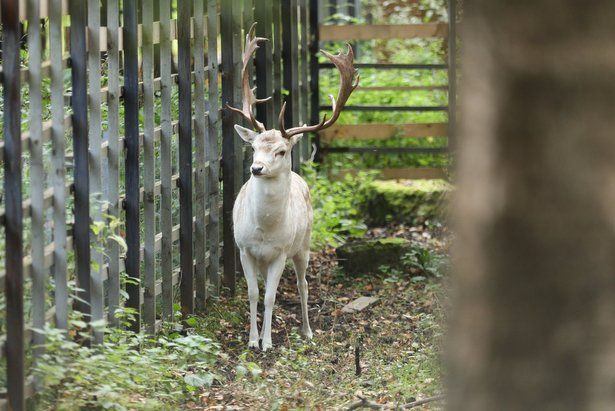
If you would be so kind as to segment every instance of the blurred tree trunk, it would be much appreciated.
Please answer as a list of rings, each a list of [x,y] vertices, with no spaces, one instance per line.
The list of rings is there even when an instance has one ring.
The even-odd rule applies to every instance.
[[[456,207],[457,237],[455,286],[449,343],[449,410],[615,410],[615,0],[574,1],[468,0],[465,7],[463,42],[463,70],[458,167],[459,185]]]

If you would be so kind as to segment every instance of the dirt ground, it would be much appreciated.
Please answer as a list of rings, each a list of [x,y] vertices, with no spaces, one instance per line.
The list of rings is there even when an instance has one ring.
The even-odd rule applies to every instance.
[[[247,349],[249,311],[243,280],[236,297],[213,303],[210,308],[210,315],[199,321],[198,332],[208,333],[222,344],[225,354],[220,365],[223,371],[218,383],[198,394],[198,399],[185,406],[198,409],[267,409],[278,410],[301,409],[347,409],[361,399],[393,407],[441,394],[440,346],[443,331],[444,289],[440,275],[423,272],[420,268],[404,266],[400,261],[399,267],[382,267],[378,273],[351,278],[338,268],[334,250],[313,254],[309,277],[309,310],[314,339],[310,342],[303,341],[299,335],[301,317],[295,275],[288,269],[280,283],[273,319],[273,351],[265,353]],[[368,236],[392,235],[414,239],[435,255],[445,255],[443,236],[421,228],[394,227],[369,231]],[[360,296],[371,296],[379,298],[375,304],[358,313],[342,313],[341,307]],[[442,401],[434,401],[414,409],[442,409]]]

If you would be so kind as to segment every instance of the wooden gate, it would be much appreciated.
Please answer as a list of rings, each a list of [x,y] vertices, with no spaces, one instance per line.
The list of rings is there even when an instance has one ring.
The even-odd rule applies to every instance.
[[[315,140],[320,161],[326,155],[337,153],[388,154],[446,154],[454,144],[456,76],[455,58],[456,54],[456,0],[450,0],[448,6],[449,23],[401,24],[386,24],[324,25],[315,12],[324,10],[318,8],[318,0],[312,0],[312,27],[315,31],[313,39],[312,50],[316,54],[320,45],[332,42],[358,42],[368,40],[414,39],[444,39],[447,45],[447,61],[427,64],[405,63],[355,63],[356,69],[399,70],[427,70],[448,72],[448,84],[431,85],[361,86],[354,93],[376,93],[384,91],[406,92],[448,90],[448,104],[432,106],[390,105],[352,105],[352,97],[344,110],[349,111],[376,113],[380,112],[443,112],[448,113],[448,122],[397,124],[380,122],[359,124],[337,124],[319,133]],[[386,147],[380,146],[368,147],[347,145],[353,141],[368,140],[383,141],[394,137],[409,137],[413,138],[434,137],[448,137],[446,146],[435,147]],[[448,178],[445,168],[427,168],[405,167],[403,168],[381,168],[377,170],[381,179],[419,179]],[[312,122],[318,121],[319,113],[331,109],[330,105],[323,105],[321,96],[316,93],[320,88],[318,82],[320,70],[329,70],[334,66],[330,63],[318,63],[317,56],[312,56],[312,88],[315,92],[311,102]],[[338,1],[332,0],[327,11],[331,16],[338,11]],[[356,174],[356,169],[334,171],[334,176],[342,176],[346,174]],[[351,2],[348,6],[348,11],[353,17],[357,12],[357,6]]]

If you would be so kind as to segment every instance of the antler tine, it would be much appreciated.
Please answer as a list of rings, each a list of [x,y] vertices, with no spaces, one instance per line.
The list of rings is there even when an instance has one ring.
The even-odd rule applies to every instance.
[[[266,130],[263,124],[256,119],[253,113],[252,106],[255,104],[261,103],[269,101],[272,97],[268,97],[263,99],[257,99],[255,93],[256,87],[250,88],[250,79],[248,67],[253,54],[259,47],[258,43],[264,41],[268,41],[268,38],[256,37],[254,34],[256,23],[255,21],[246,34],[244,53],[242,59],[242,92],[243,96],[242,107],[241,109],[233,107],[227,104],[227,108],[244,116],[253,126],[258,131],[263,132]]]
[[[327,120],[325,115],[322,121],[316,125],[295,127],[287,130],[284,127],[283,115],[285,107],[283,105],[279,120],[279,126],[282,136],[288,139],[294,135],[306,132],[313,132],[328,128],[336,122],[349,97],[359,84],[360,77],[358,72],[353,65],[354,54],[351,45],[347,44],[347,53],[339,52],[335,56],[321,49],[321,51],[337,68],[340,73],[340,85],[336,100],[331,94],[330,97],[332,104],[332,116]]]

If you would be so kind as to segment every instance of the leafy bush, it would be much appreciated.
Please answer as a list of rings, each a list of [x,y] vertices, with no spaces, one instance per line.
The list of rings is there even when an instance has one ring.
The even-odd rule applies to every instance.
[[[214,365],[221,355],[218,344],[200,335],[181,335],[175,332],[154,337],[116,329],[105,330],[108,334],[103,344],[88,348],[75,341],[73,337],[88,338],[84,322],[77,319],[71,321],[70,338],[64,331],[50,327],[36,332],[44,332],[47,340],[45,354],[36,362],[35,373],[44,388],[37,398],[37,409],[111,409],[115,410],[138,409],[149,410],[178,408],[197,388],[210,385],[221,377],[216,376]]]
[[[374,178],[370,173],[361,172],[355,177],[348,175],[341,181],[332,181],[324,174],[318,171],[315,165],[311,163],[305,165],[303,169],[303,176],[310,188],[314,213],[314,221],[312,233],[312,249],[319,249],[325,247],[336,247],[344,243],[347,237],[355,237],[362,236],[367,229],[358,207],[364,191]]]

